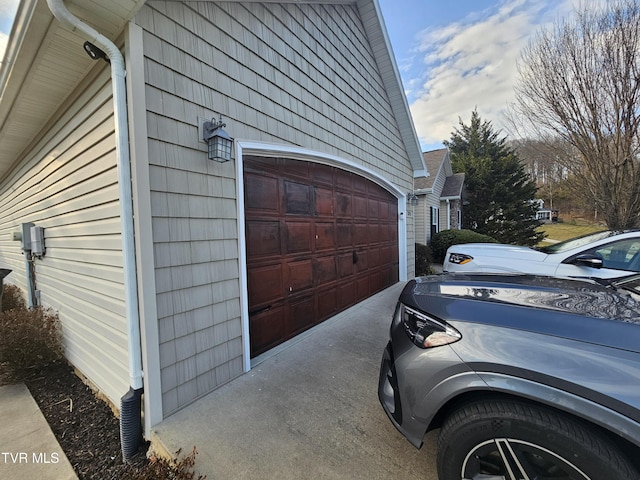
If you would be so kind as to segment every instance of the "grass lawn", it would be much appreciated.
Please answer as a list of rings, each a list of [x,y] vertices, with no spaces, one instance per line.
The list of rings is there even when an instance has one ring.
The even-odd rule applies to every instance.
[[[557,241],[561,241],[599,231],[606,230],[607,227],[585,221],[577,220],[573,220],[570,222],[564,223],[557,223],[545,224],[539,227],[537,231],[542,231],[546,234],[546,238]],[[540,243],[540,247],[546,245],[552,242],[544,241]]]

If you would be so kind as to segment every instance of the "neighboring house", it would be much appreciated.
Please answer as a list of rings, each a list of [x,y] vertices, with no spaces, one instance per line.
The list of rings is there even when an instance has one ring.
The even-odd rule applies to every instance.
[[[453,174],[448,148],[444,148],[423,153],[425,164],[430,175],[414,178],[414,193],[418,200],[418,204],[414,207],[415,237],[417,243],[428,244],[433,234],[445,229],[460,229],[462,221],[462,197],[464,182],[464,173]]]
[[[335,0],[292,2],[221,2],[48,0],[56,18],[44,0],[24,0],[20,4],[0,74],[0,266],[14,270],[5,280],[28,291],[30,304],[48,306],[60,313],[67,359],[117,407],[144,392],[144,430],[149,437],[152,427],[184,406],[252,368],[256,356],[388,286],[414,276],[414,225],[407,214],[407,194],[413,190],[413,177],[427,174],[377,0]],[[208,159],[202,124],[221,115],[233,140],[233,160],[222,163]],[[36,256],[24,250],[33,224],[45,243]],[[118,59],[121,50],[127,65]]]
[[[545,223],[550,223],[558,221],[558,217],[559,211],[555,209],[544,208],[544,200],[540,199],[535,199],[534,201],[537,205],[536,215],[535,219]]]

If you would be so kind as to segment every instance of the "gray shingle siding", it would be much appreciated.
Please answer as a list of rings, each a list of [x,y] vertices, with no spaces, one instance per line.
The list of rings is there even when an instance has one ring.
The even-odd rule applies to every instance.
[[[223,115],[229,133],[236,138],[298,146],[353,161],[387,178],[405,192],[411,190],[412,180],[408,157],[372,52],[355,5],[229,3],[201,2],[150,2],[138,12],[134,21],[144,29],[145,73],[153,231],[162,378],[163,411],[166,416],[243,372],[240,308],[236,175],[234,162],[219,164],[206,160],[205,145],[198,140],[198,118]],[[413,233],[411,224],[408,229],[408,269],[413,272]]]

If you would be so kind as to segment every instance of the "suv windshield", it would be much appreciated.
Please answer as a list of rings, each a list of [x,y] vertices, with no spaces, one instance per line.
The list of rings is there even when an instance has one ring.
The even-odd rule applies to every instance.
[[[538,250],[548,254],[556,253],[560,253],[583,246],[602,239],[615,235],[616,232],[608,231],[602,231],[571,239],[543,247]]]
[[[625,289],[633,292],[640,295],[640,275],[632,275],[617,281],[612,282],[616,287]]]

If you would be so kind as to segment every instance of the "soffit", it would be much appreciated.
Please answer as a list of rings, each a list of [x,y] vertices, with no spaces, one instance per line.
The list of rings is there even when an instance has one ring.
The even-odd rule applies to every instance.
[[[0,162],[0,180],[21,159],[21,155],[45,127],[47,123],[93,66],[93,61],[83,51],[84,38],[64,28],[52,15],[45,0],[27,0],[20,3],[0,72]],[[113,40],[121,33],[125,24],[141,6],[143,0],[120,0],[105,2],[85,0],[65,1],[66,8],[107,37]]]

